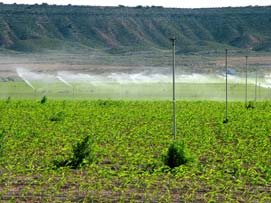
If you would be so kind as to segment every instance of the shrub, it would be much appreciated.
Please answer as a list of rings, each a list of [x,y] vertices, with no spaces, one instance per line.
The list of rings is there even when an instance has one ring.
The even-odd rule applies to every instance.
[[[41,100],[41,104],[45,104],[47,101],[47,97],[45,96],[43,96]]]
[[[83,140],[79,142],[75,145],[73,147],[72,154],[70,158],[66,160],[56,161],[54,163],[55,166],[59,168],[60,167],[69,167],[72,169],[77,169],[83,166],[84,164],[92,162],[94,159],[93,153],[92,150],[92,143],[89,138],[89,136],[85,136]]]
[[[50,117],[50,121],[56,122],[57,121],[62,121],[64,118],[64,113],[61,111],[55,114]]]
[[[184,144],[184,142],[176,141],[175,141],[171,143],[168,149],[166,156],[164,157],[164,161],[165,165],[169,166],[170,168],[174,168],[192,161],[192,157],[188,150],[187,149]]]
[[[11,101],[11,97],[9,96],[6,101],[6,102],[8,105]]]
[[[254,109],[255,107],[254,103],[251,101],[249,101],[248,105],[245,107],[248,109]]]

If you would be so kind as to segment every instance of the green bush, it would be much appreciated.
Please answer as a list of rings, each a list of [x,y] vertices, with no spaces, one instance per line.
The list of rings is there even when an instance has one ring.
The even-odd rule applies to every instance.
[[[58,121],[62,121],[64,118],[64,113],[61,111],[55,114],[50,117],[50,121],[54,122]]]
[[[60,160],[54,161],[54,165],[58,168],[61,167],[69,167],[72,169],[77,169],[81,167],[87,163],[89,163],[93,162],[94,159],[92,147],[92,143],[89,138],[89,136],[85,136],[83,140],[79,142],[75,145],[74,144],[72,153],[73,152],[70,158],[66,160]]]
[[[9,104],[11,101],[11,97],[10,96],[6,99],[6,103]]]
[[[187,163],[193,160],[193,159],[190,153],[187,149],[184,144],[184,142],[176,141],[175,141],[171,143],[168,149],[167,153],[164,157],[164,164],[170,167],[170,168],[174,168]]]
[[[47,97],[45,96],[43,96],[41,100],[41,104],[45,104],[47,101]]]
[[[250,101],[249,101],[248,105],[245,107],[248,109],[254,109],[255,107],[255,106],[254,102]]]

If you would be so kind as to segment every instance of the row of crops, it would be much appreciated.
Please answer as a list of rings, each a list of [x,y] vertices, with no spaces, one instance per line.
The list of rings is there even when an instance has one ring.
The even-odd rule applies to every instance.
[[[183,142],[193,157],[193,161],[172,169],[164,164],[163,159],[172,140],[172,110],[171,103],[166,101],[147,102],[139,101],[56,101],[43,99],[43,101],[11,100],[0,101],[0,198],[2,202],[179,202],[271,202],[271,132],[270,125],[271,115],[270,111],[271,103],[267,102],[260,102],[253,104],[255,108],[245,108],[244,103],[236,102],[229,104],[229,120],[228,124],[223,124],[225,103],[215,102],[177,102],[177,139]],[[89,140],[88,149],[90,159],[83,159],[79,167],[72,167],[68,163],[76,148],[87,136]]]

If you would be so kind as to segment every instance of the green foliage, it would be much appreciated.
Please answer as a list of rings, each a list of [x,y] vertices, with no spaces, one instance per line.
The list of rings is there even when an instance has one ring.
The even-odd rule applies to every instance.
[[[249,101],[248,105],[245,107],[248,109],[254,109],[255,107],[255,105],[253,101]]]
[[[4,131],[0,131],[0,159],[1,159],[3,155],[4,141]]]
[[[57,167],[69,167],[72,169],[77,169],[81,167],[87,163],[90,163],[95,160],[94,159],[92,148],[92,143],[89,137],[90,136],[85,136],[82,141],[78,142],[77,144],[73,146],[72,152],[72,156],[69,159],[65,160],[58,161],[54,161],[54,165]]]
[[[6,101],[6,102],[8,105],[11,101],[11,97],[9,96]]]
[[[45,96],[43,96],[40,102],[42,103],[40,104],[45,104],[47,101],[47,97]]]
[[[180,200],[187,202],[206,202],[210,201],[219,202],[263,202],[270,199],[270,192],[271,173],[270,164],[271,156],[270,139],[271,101],[257,102],[257,107],[251,111],[244,108],[244,102],[229,102],[229,115],[230,121],[226,126],[221,122],[225,116],[224,111],[225,106],[224,102],[213,102],[201,101],[193,102],[177,101],[177,106],[181,107],[177,112],[177,134],[181,136],[182,142],[177,147],[171,142],[172,124],[172,103],[168,101],[111,101],[104,106],[101,101],[81,101],[66,100],[63,107],[63,100],[53,100],[43,105],[35,100],[21,100],[13,100],[8,106],[4,100],[0,101],[1,116],[0,127],[3,153],[0,159],[1,188],[0,201],[23,202],[85,202],[91,201],[102,202],[180,202]],[[196,161],[186,163],[172,169],[164,164],[160,157],[168,152],[169,146],[173,146],[176,152],[183,143],[195,157]],[[58,123],[51,122],[48,118],[55,113],[62,111],[66,118]],[[82,135],[90,135],[89,139]]]
[[[64,113],[65,112],[61,111],[55,114],[50,117],[50,121],[54,122],[61,121],[63,120],[65,116],[64,117]]]
[[[184,142],[178,141],[173,141],[168,148],[168,150],[166,155],[164,158],[164,163],[171,168],[174,168],[187,163],[193,160],[191,155],[187,148],[185,146]]]

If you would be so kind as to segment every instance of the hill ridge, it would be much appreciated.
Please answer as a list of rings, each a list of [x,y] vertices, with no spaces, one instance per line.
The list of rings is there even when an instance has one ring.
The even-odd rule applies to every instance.
[[[44,50],[75,49],[81,50],[102,49],[107,49],[111,54],[115,53],[139,50],[168,49],[169,45],[168,37],[174,34],[177,38],[177,53],[195,52],[204,50],[223,49],[227,47],[238,49],[251,49],[257,51],[271,51],[271,7],[256,7],[187,9],[152,7],[122,7],[66,6],[59,6],[43,4],[41,5],[34,5],[0,4],[0,48],[6,50],[13,50],[21,52],[38,52]]]

